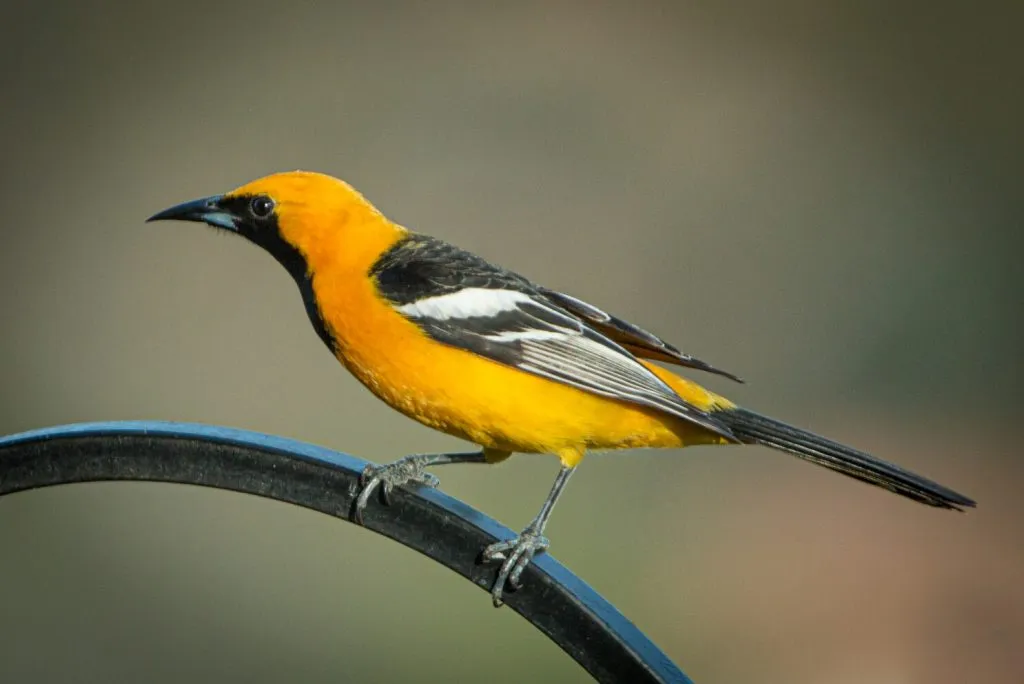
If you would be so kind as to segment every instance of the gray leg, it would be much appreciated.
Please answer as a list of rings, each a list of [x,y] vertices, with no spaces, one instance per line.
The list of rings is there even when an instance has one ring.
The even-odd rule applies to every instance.
[[[362,513],[374,491],[379,488],[385,505],[390,505],[390,496],[393,488],[410,482],[415,482],[430,487],[437,487],[439,483],[438,478],[425,470],[428,466],[457,463],[486,463],[484,451],[477,452],[430,454],[418,454],[407,456],[385,465],[367,465],[360,478],[360,492],[354,505],[353,518],[361,525],[363,521]]]
[[[484,562],[502,561],[502,565],[491,593],[494,606],[499,607],[503,604],[502,596],[506,583],[513,589],[521,587],[521,575],[536,554],[544,552],[549,547],[549,540],[542,535],[553,508],[575,468],[568,466],[562,466],[548,496],[534,520],[526,527],[520,535],[511,540],[492,544],[484,549],[481,557]]]

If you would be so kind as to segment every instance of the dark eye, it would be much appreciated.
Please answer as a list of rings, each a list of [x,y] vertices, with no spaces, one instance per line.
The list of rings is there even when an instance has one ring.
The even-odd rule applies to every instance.
[[[252,215],[257,218],[265,218],[271,215],[274,209],[275,203],[270,197],[261,195],[253,198],[250,202],[249,209]]]

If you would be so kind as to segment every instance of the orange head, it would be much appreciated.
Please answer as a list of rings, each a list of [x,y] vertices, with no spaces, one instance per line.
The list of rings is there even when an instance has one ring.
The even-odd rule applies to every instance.
[[[313,172],[293,171],[266,176],[226,193],[180,204],[152,216],[147,221],[180,220],[201,222],[242,236],[265,249],[281,263],[297,281],[312,273],[339,267],[368,268],[373,258],[407,231],[387,219],[357,191],[345,182],[327,175]]]

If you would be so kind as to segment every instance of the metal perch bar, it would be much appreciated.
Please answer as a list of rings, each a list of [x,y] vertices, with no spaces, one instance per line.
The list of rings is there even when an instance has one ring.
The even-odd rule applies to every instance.
[[[190,484],[252,494],[302,506],[348,521],[365,460],[290,439],[222,427],[164,422],[111,422],[67,425],[0,437],[0,496],[31,489],[78,482],[132,480]],[[553,558],[545,553],[525,570],[523,588],[507,595],[506,605],[542,631],[600,682],[658,683],[691,683],[670,659],[614,607]],[[444,565],[486,591],[493,585],[498,568],[477,563],[481,548],[514,535],[513,531],[465,504],[437,490],[423,487],[402,488],[395,490],[391,506],[370,506],[365,512],[365,527],[415,550]]]

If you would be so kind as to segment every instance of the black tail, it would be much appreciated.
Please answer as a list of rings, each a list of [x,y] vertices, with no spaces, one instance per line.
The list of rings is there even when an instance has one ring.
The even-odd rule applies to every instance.
[[[738,408],[715,412],[715,417],[721,420],[743,443],[764,445],[790,453],[808,461],[894,492],[919,502],[936,507],[959,510],[963,507],[975,507],[974,501],[925,478],[892,464],[825,438],[744,409]]]

